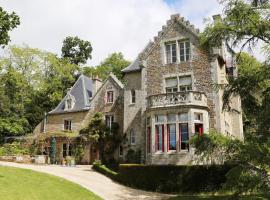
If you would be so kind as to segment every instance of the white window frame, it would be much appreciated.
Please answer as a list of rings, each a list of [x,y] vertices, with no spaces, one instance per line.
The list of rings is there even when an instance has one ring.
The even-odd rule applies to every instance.
[[[114,101],[114,91],[113,90],[109,90],[107,91],[106,92],[106,103],[113,103]],[[109,98],[109,94],[111,94],[111,97],[110,95],[111,98]]]
[[[191,44],[189,40],[180,40],[179,42],[178,40],[179,49],[179,53],[178,51],[180,63],[183,62],[185,62],[190,61],[191,57]],[[181,44],[185,45],[184,46],[184,53],[183,57],[184,55],[184,60],[181,61]],[[188,55],[187,53],[187,42],[189,45],[189,53]],[[188,60],[187,58],[187,54],[188,56]]]
[[[177,41],[173,41],[165,43],[165,52],[166,64],[178,63],[177,62]],[[175,45],[175,60],[173,63],[173,57],[174,59],[173,52],[173,45]],[[170,52],[170,58],[168,58],[168,52]],[[167,46],[169,46],[169,50],[167,50]]]
[[[130,131],[130,143],[131,145],[135,145],[136,143],[136,134],[134,128],[131,128]]]
[[[105,121],[106,125],[110,130],[112,128],[112,124],[114,121],[114,115],[112,114],[109,114],[105,115]],[[109,124],[107,124],[107,116],[109,120]]]
[[[63,130],[66,131],[72,131],[72,119],[64,119],[63,124]],[[68,127],[67,125],[68,129],[67,130],[65,124],[66,126],[65,122],[68,121]]]
[[[136,90],[132,89],[130,92],[131,97],[130,95],[131,99],[131,104],[135,104],[136,102]]]

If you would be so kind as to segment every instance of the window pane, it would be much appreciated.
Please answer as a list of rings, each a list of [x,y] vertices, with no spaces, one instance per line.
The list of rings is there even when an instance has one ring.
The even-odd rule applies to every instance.
[[[169,114],[167,117],[168,122],[175,122],[176,120],[176,115],[174,114]]]
[[[185,54],[184,43],[182,42],[179,43],[180,51],[180,61],[185,61]]]
[[[189,139],[188,128],[188,124],[180,124],[180,128],[179,126],[180,132],[180,142],[181,140],[180,144],[181,150],[189,149]]]
[[[177,87],[177,78],[175,77],[171,78],[169,78],[165,79],[166,88],[167,87]]]
[[[166,45],[166,59],[167,63],[171,63],[171,46],[170,45]]]
[[[177,59],[176,58],[177,54],[176,56],[176,44],[174,44],[176,43],[172,44],[172,62],[175,63]]]
[[[187,62],[190,58],[190,42],[185,42],[186,50],[186,60]]]
[[[169,146],[169,150],[176,150],[176,124],[168,124],[168,136]]]
[[[163,125],[156,125],[156,149],[157,151],[161,151],[162,150],[163,152],[163,128],[164,130]]]
[[[179,116],[179,121],[188,121],[188,114],[186,113],[180,113]]]
[[[165,120],[165,116],[163,115],[156,115],[155,118],[156,122],[164,122]]]

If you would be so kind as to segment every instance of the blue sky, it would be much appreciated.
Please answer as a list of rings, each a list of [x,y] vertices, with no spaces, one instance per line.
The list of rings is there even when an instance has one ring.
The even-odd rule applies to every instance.
[[[91,42],[93,47],[92,58],[89,62],[89,65],[96,65],[110,54],[114,52],[123,52],[127,59],[133,60],[144,47],[158,32],[170,17],[171,14],[180,13],[181,16],[187,19],[198,28],[203,29],[204,25],[203,20],[221,12],[221,7],[216,0],[75,0],[42,0],[0,0],[0,4],[5,10],[14,11],[20,16],[21,24],[11,32],[11,44],[21,45],[26,44],[33,47],[60,54],[63,39],[67,36],[78,36],[83,39]]]

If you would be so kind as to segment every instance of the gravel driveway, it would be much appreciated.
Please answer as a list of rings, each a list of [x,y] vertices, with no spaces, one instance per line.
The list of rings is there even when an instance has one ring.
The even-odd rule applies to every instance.
[[[104,176],[92,170],[90,165],[79,166],[73,167],[65,167],[53,165],[35,165],[21,164],[9,162],[4,162],[0,161],[0,165],[7,166],[30,169],[35,171],[42,172],[54,175],[61,177],[78,184],[88,189],[96,194],[106,200],[156,200],[167,199],[170,197],[169,195],[144,191],[130,188],[119,184]]]

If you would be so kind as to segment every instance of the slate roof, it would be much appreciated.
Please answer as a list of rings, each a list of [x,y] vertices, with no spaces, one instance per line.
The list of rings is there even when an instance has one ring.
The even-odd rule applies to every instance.
[[[61,101],[55,109],[49,112],[49,114],[59,114],[64,113],[82,111],[91,109],[90,108],[90,103],[89,99],[92,97],[93,85],[93,80],[84,75],[80,75],[80,76],[72,87],[69,92]],[[72,109],[66,110],[65,109],[65,102],[69,95],[71,95],[74,97],[75,101],[75,103]]]
[[[122,70],[122,72],[126,73],[136,71],[140,71],[141,69],[141,62],[139,58],[140,57],[137,57],[134,62],[133,62],[127,67]]]

